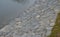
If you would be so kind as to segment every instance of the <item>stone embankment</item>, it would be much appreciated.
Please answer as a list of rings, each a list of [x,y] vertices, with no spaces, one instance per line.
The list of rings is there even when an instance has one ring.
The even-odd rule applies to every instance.
[[[20,13],[23,15],[19,15],[21,16],[17,18],[16,17],[14,21],[10,22],[11,23],[0,30],[0,37],[48,37],[46,36],[50,35],[52,29],[54,25],[54,24],[57,14],[56,12],[60,9],[60,6],[58,5],[60,5],[58,1],[59,0],[36,0],[32,6],[31,6],[26,10]]]

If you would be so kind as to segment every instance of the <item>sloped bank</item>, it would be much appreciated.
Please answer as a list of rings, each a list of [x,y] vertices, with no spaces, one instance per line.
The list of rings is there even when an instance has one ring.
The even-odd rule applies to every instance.
[[[50,35],[52,29],[54,25],[57,14],[56,12],[57,10],[57,2],[58,4],[57,0],[51,0],[53,1],[44,0],[46,1],[42,0],[36,0],[35,4],[34,5],[30,7],[26,10],[22,12],[22,15],[19,15],[22,17],[15,18],[15,20],[11,22],[9,22],[11,23],[0,30],[0,37],[48,37],[46,36]]]
[[[47,37],[60,37],[60,10],[57,15],[56,21],[54,26],[53,27],[53,28],[51,32],[50,36]]]

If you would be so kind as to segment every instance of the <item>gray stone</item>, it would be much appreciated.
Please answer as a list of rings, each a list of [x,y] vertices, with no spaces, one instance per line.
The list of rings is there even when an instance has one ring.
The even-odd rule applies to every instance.
[[[15,18],[12,22],[8,23],[10,24],[6,26],[0,30],[0,34],[1,36],[0,37],[4,36],[4,35],[7,37],[48,37],[46,36],[50,35],[52,29],[54,25],[55,20],[57,15],[56,11],[58,11],[58,6],[55,6],[59,3],[57,1],[59,0],[35,0],[34,4],[29,7],[29,8],[22,12],[20,13],[23,15],[19,15],[22,17]],[[5,32],[3,36],[1,32]],[[5,35],[6,33],[8,35]],[[52,7],[53,7],[53,8],[52,9]],[[56,10],[56,8],[57,8],[57,9]]]

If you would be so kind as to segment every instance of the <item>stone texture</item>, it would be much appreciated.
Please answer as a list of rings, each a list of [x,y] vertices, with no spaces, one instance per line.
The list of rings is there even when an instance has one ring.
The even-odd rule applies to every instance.
[[[58,8],[56,7],[58,7],[57,3],[58,5],[58,0],[36,0],[35,3],[26,10],[21,13],[22,15],[19,16],[21,17],[15,18],[15,20],[9,23],[10,24],[6,26],[0,30],[0,37],[48,37],[46,36],[50,35],[52,27],[53,28],[56,17],[57,13],[56,12]],[[56,8],[57,8],[57,9],[56,10]]]

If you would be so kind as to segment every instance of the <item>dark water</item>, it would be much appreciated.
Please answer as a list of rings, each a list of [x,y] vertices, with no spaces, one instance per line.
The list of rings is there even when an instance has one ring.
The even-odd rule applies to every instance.
[[[17,15],[26,9],[31,5],[32,5],[35,0],[0,0],[0,28],[6,25],[10,22],[10,20],[16,17],[17,17]]]

